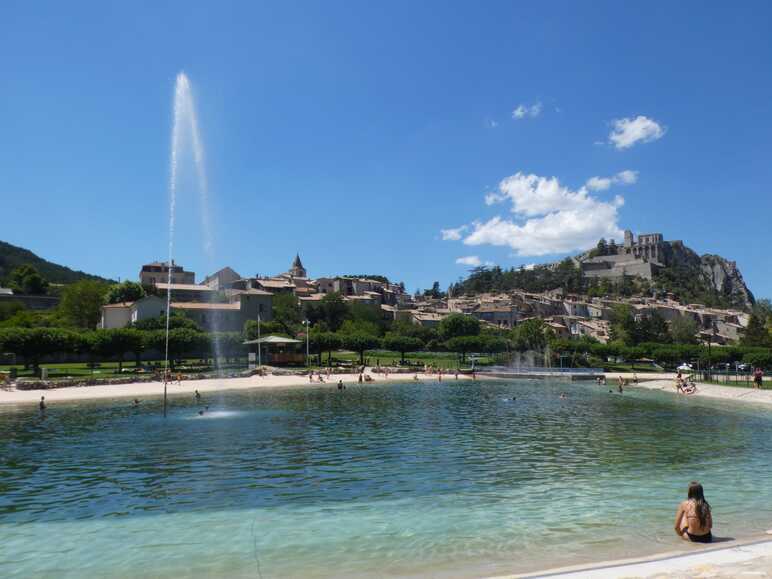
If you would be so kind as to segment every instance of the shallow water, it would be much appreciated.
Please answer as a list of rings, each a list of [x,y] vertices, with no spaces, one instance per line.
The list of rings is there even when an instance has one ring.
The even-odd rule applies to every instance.
[[[168,420],[160,417],[160,402],[148,399],[136,410],[126,401],[61,403],[50,408],[43,418],[34,410],[0,410],[0,575],[29,577],[222,576],[235,577],[480,576],[642,554],[684,547],[671,530],[675,508],[691,479],[702,480],[713,507],[716,535],[741,537],[770,528],[772,413],[739,404],[730,405],[649,391],[627,391],[623,396],[594,385],[526,381],[473,383],[452,381],[443,383],[376,385],[337,391],[335,387],[222,393],[206,397],[204,417],[192,397],[173,398]]]

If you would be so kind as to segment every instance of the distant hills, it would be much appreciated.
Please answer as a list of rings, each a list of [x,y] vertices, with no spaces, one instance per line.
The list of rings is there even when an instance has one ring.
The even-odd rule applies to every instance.
[[[0,285],[16,267],[27,264],[36,268],[39,273],[51,283],[56,284],[68,284],[86,279],[114,283],[114,281],[95,275],[71,269],[65,266],[54,263],[44,259],[27,249],[10,244],[6,242],[0,241]]]
[[[499,267],[479,267],[474,269],[467,278],[451,285],[450,292],[454,295],[521,290],[531,292],[551,291],[559,288],[572,293],[584,294],[594,297],[674,294],[682,303],[700,303],[711,307],[750,309],[756,300],[746,285],[736,263],[720,256],[711,254],[699,255],[680,241],[663,241],[660,246],[661,252],[661,264],[656,269],[652,279],[645,279],[631,275],[616,281],[588,278],[582,274],[582,263],[599,254],[596,249],[559,262],[531,267],[505,270]],[[614,248],[602,255],[616,254],[618,248]]]

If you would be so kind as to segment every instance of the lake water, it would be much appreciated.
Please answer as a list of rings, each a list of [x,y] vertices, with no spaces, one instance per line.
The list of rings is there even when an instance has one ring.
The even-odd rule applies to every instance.
[[[174,397],[168,419],[160,418],[160,401],[147,400],[134,410],[127,400],[63,403],[52,406],[42,418],[36,410],[0,409],[0,576],[23,577],[326,577],[399,576],[474,577],[651,553],[685,546],[672,532],[675,507],[693,478],[702,481],[714,509],[715,535],[740,538],[772,527],[772,414],[766,410],[632,389],[621,395],[595,385],[528,381],[452,382],[354,386],[343,392],[328,388],[228,392],[206,396],[210,411],[202,417],[190,396]]]

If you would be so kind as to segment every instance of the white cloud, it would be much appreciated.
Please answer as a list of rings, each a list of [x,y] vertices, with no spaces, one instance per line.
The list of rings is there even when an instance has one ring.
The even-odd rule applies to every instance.
[[[543,177],[519,172],[501,181],[497,191],[486,195],[487,205],[508,201],[512,203],[511,212],[515,214],[515,219],[496,216],[485,222],[474,221],[471,232],[464,238],[464,244],[472,246],[489,245],[510,247],[519,256],[537,256],[589,249],[596,244],[599,238],[621,238],[623,234],[618,225],[618,210],[624,203],[624,199],[618,196],[610,201],[605,201],[590,194],[586,186],[575,191],[563,186],[556,177]],[[624,179],[629,179],[630,175],[626,173]],[[622,180],[618,173],[615,178]]]
[[[628,185],[637,182],[638,172],[631,170],[624,170],[610,177],[600,177],[594,176],[587,180],[585,184],[586,188],[592,191],[603,191],[609,189],[614,184]]]
[[[639,142],[645,143],[660,139],[665,133],[666,129],[657,122],[643,115],[640,115],[634,118],[615,119],[612,123],[612,130],[609,136],[609,142],[613,144],[617,149],[627,149]]]
[[[482,263],[479,257],[475,255],[471,255],[473,256],[469,256],[461,257],[457,258],[455,262],[457,264],[476,267],[481,265]]]
[[[460,240],[464,232],[468,229],[468,225],[463,225],[457,228],[443,229],[441,231],[442,240],[449,241],[455,241]]]
[[[491,129],[498,127],[499,123],[496,121],[492,119],[486,119],[485,122],[485,127]]]
[[[517,120],[522,119],[528,117],[534,118],[540,115],[543,107],[541,102],[537,102],[531,105],[524,104],[520,104],[513,110],[512,114],[512,118]]]

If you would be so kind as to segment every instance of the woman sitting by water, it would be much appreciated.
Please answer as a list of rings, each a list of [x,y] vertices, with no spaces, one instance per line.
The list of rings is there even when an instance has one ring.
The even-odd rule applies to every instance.
[[[705,500],[702,485],[697,482],[691,482],[688,489],[688,498],[679,505],[675,521],[675,532],[682,538],[693,542],[708,543],[712,542],[712,518],[710,504]]]

